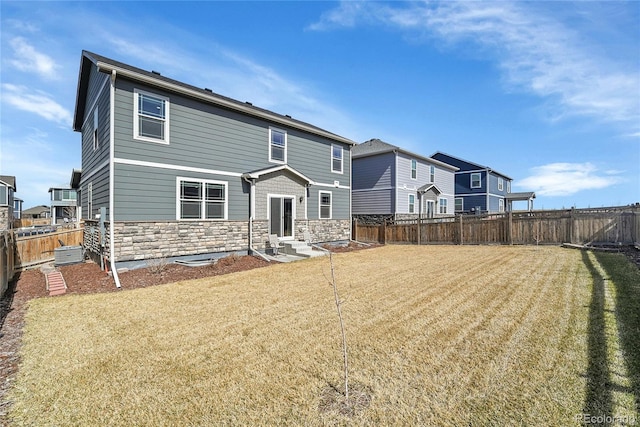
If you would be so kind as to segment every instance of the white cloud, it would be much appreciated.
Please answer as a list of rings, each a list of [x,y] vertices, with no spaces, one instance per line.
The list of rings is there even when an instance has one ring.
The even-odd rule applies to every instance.
[[[22,37],[17,37],[10,40],[9,43],[14,52],[14,57],[9,62],[16,68],[22,71],[34,73],[39,75],[47,79],[58,79],[59,77],[56,72],[59,67],[52,58],[45,54],[39,52]]]
[[[71,126],[72,118],[72,114],[67,110],[51,98],[50,95],[40,91],[34,91],[24,86],[19,86],[11,84],[2,84],[3,91],[2,100],[7,103],[18,109],[36,114],[50,121],[66,126]]]
[[[320,21],[308,27],[313,30],[325,30],[337,27],[353,27],[359,22],[383,24],[406,31],[423,33],[452,45],[467,41],[480,48],[484,55],[498,62],[505,80],[510,87],[550,99],[554,105],[553,119],[576,115],[589,117],[608,122],[622,122],[632,127],[632,133],[637,133],[640,114],[640,98],[638,94],[640,79],[636,61],[624,55],[616,58],[605,47],[595,46],[587,31],[562,22],[562,18],[530,8],[526,3],[456,1],[452,2],[438,2],[412,3],[408,6],[398,6],[375,2],[343,2],[336,8],[322,15]]]
[[[535,191],[538,196],[564,196],[571,195],[586,190],[594,190],[606,188],[622,181],[618,175],[623,172],[613,170],[605,171],[600,173],[594,164],[588,163],[553,163],[532,168],[532,175],[522,179],[513,185],[531,191]]]

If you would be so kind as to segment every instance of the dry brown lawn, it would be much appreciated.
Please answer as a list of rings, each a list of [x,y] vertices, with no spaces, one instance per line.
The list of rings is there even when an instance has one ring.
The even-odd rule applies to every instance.
[[[338,287],[342,297],[349,349],[351,381],[371,394],[370,406],[357,410],[351,418],[322,408],[323,389],[342,385],[342,357],[339,325],[331,288],[329,258],[320,258],[216,277],[109,294],[78,295],[32,300],[27,316],[21,368],[11,396],[14,402],[11,414],[16,425],[397,425],[573,425],[587,406],[588,322],[594,278],[579,251],[550,247],[390,246],[333,256]]]

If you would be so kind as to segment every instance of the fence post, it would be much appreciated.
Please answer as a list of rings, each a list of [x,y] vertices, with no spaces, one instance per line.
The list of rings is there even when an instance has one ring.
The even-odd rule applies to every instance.
[[[459,244],[462,245],[463,245],[463,216],[461,213],[459,216]]]
[[[417,224],[417,244],[420,245],[421,243],[421,217],[419,214]]]
[[[382,242],[380,243],[385,244],[386,244],[386,218],[381,225]]]
[[[573,206],[570,211],[569,226],[569,243],[573,244],[574,242],[574,212],[575,208]]]
[[[507,235],[509,245],[513,245],[513,233],[512,228],[513,224],[512,211],[509,211],[508,214],[508,226],[507,230],[508,236]]]
[[[352,240],[357,241],[357,218],[353,218],[352,225]]]

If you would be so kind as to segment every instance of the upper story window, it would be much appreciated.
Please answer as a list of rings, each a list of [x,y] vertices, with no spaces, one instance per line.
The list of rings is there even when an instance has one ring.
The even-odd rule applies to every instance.
[[[504,199],[499,199],[499,212],[504,212],[505,210],[505,208]]]
[[[134,139],[149,141],[154,142],[169,143],[169,99],[165,97],[137,90],[134,90]]]
[[[417,179],[417,161],[414,159],[412,159],[411,162],[411,179]]]
[[[408,213],[414,213],[415,211],[415,196],[413,195],[409,195],[408,198],[409,199],[408,203]]]
[[[470,177],[470,187],[473,188],[481,188],[481,173],[472,173]]]
[[[269,128],[269,139],[270,143],[269,152],[269,161],[277,163],[287,163],[287,133],[281,130],[273,128]]]
[[[94,110],[93,125],[93,149],[94,151],[98,149],[99,145],[99,139],[98,126],[99,118],[98,107],[96,106]]]
[[[504,182],[503,178],[498,178],[498,189],[499,191],[503,191],[504,189]]]
[[[319,191],[319,219],[332,219],[332,193],[325,191]]]
[[[77,194],[76,190],[72,189],[55,189],[52,193],[52,200],[55,201],[73,201],[77,200]]]
[[[227,182],[203,180],[186,178],[178,178],[179,199],[178,200],[178,219],[185,220],[222,219],[226,219],[227,213]]]
[[[511,181],[508,180],[507,183],[507,193],[511,193]]]
[[[343,149],[341,146],[332,144],[331,148],[332,154],[332,159],[331,157],[332,165],[332,172],[339,173],[343,173]]]
[[[435,181],[435,166],[431,165],[430,165],[429,169],[430,175],[430,183],[434,183]]]

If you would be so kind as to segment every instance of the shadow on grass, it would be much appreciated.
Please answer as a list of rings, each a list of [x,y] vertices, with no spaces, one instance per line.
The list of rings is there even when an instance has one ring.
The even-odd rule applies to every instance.
[[[7,288],[3,295],[0,295],[0,338],[4,335],[3,330],[4,324],[8,315],[13,309],[12,307],[17,283],[21,273],[17,272],[14,277],[9,283]]]
[[[588,340],[588,366],[586,374],[587,380],[587,387],[583,413],[590,414],[596,414],[600,416],[612,416],[612,392],[609,380],[610,376],[607,354],[605,315],[605,279],[597,270],[588,255],[588,251],[582,251],[582,258],[593,279],[591,303],[589,307]]]
[[[602,253],[596,252],[595,256],[614,285],[616,292],[616,320],[618,325],[620,345],[623,353],[630,381],[631,391],[634,395],[636,412],[640,414],[640,270],[627,259],[624,255],[615,253]]]

